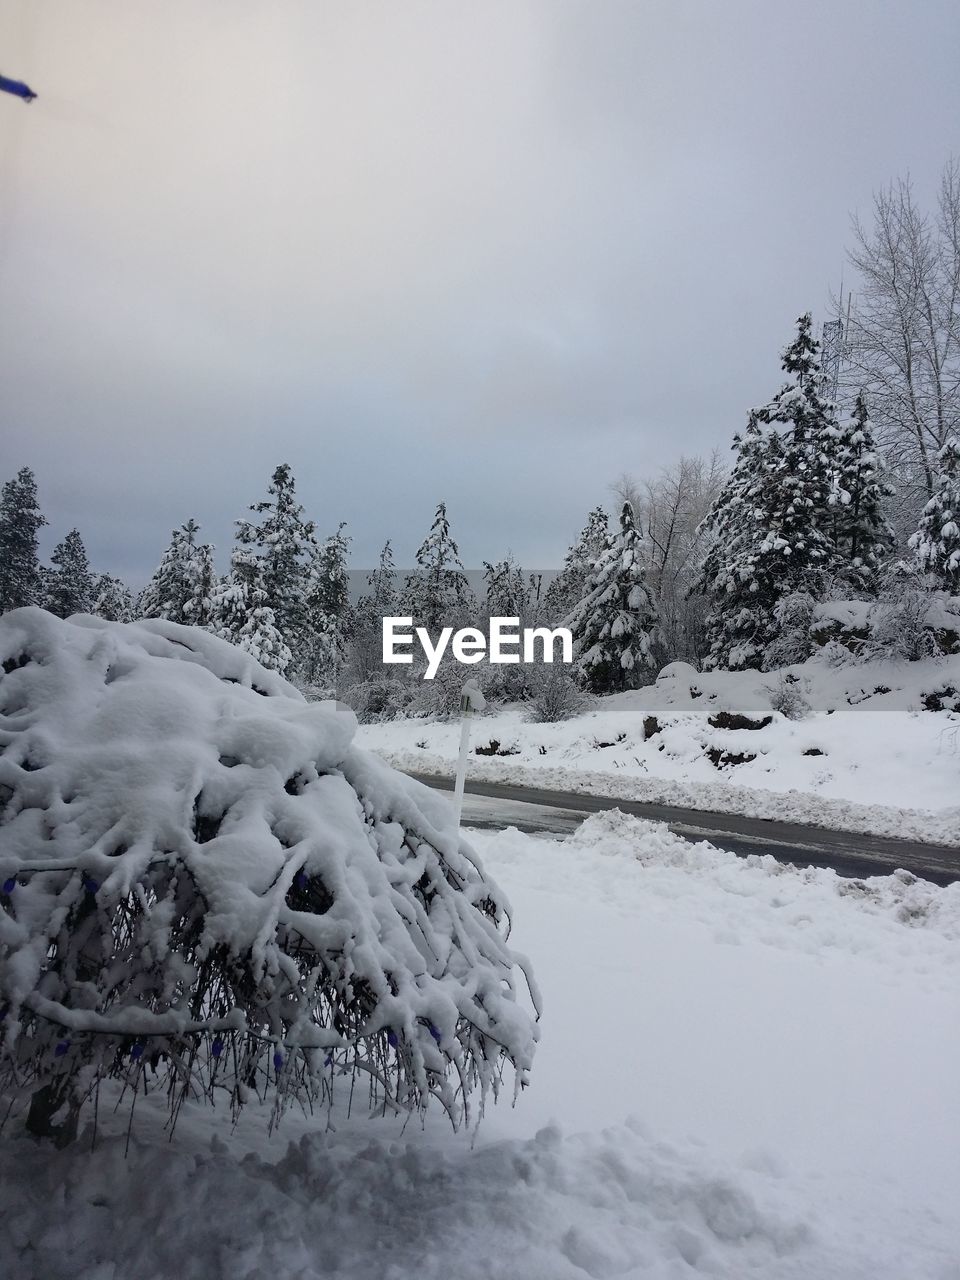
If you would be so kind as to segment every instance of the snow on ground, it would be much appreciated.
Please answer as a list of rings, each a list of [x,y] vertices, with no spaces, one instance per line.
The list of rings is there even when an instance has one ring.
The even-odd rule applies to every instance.
[[[670,664],[650,688],[600,699],[596,707],[566,723],[530,724],[527,709],[516,705],[476,719],[472,745],[510,754],[472,755],[467,777],[769,818],[931,842],[960,843],[960,711],[960,656],[920,662],[879,662],[837,667],[814,661],[773,673],[698,673],[685,664]],[[362,726],[357,740],[404,770],[450,775],[459,743],[459,723],[410,720]],[[810,710],[802,719],[789,719],[774,709],[782,684],[805,698]],[[724,728],[709,722],[726,711],[769,723],[760,728]],[[655,716],[658,730],[646,737],[643,721]]]
[[[516,924],[512,944],[531,956],[545,994],[543,1033],[529,1088],[515,1107],[490,1107],[474,1143],[434,1122],[401,1130],[395,1121],[337,1114],[335,1131],[288,1114],[272,1142],[264,1134],[265,1116],[249,1109],[232,1135],[227,1116],[189,1108],[168,1145],[156,1110],[142,1103],[125,1163],[122,1118],[101,1107],[99,1147],[54,1153],[10,1135],[0,1145],[0,1221],[8,1280],[312,1277],[472,1280],[581,1280],[585,1277],[760,1277],[770,1280],[959,1280],[960,1270],[960,884],[943,890],[903,875],[859,882],[686,844],[658,825],[604,812],[562,843],[509,832],[471,836],[484,864],[512,899]]]

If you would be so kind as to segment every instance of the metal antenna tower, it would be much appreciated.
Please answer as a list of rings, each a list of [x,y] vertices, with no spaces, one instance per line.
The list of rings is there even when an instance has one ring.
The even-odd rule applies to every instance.
[[[846,327],[841,317],[843,306],[843,285],[841,281],[837,319],[823,322],[821,338],[821,370],[823,394],[826,399],[837,402],[841,364],[848,353],[844,338],[849,329],[850,307],[850,294],[847,300],[847,322]]]
[[[840,318],[835,320],[827,321],[822,326],[821,349],[821,369],[824,397],[836,403],[838,392],[841,352],[843,337],[843,324]]]

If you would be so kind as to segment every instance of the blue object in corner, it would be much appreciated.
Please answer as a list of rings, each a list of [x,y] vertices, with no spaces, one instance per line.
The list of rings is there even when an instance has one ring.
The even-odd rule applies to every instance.
[[[28,85],[22,82],[16,81],[0,75],[0,90],[9,93],[22,99],[28,103],[37,97],[36,93],[31,90]]]

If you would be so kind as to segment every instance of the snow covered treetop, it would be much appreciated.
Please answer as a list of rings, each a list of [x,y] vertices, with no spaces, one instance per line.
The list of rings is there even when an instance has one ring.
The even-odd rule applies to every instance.
[[[517,976],[527,965],[506,947],[507,905],[452,828],[447,801],[352,745],[355,718],[336,704],[314,704],[247,654],[199,629],[159,620],[122,624],[82,615],[63,621],[34,607],[0,617],[0,1083],[50,1112],[79,1107],[104,1076],[170,1088],[171,1104],[224,1089],[234,1107],[273,1088],[280,1108],[289,1097],[330,1100],[338,1078],[363,1072],[377,1106],[420,1108],[434,1095],[457,1122],[472,1085],[496,1093],[505,1061],[525,1083],[537,1036],[535,1014],[519,997]]]

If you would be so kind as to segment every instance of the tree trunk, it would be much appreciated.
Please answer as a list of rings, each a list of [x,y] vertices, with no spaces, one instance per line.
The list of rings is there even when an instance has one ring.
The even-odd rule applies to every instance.
[[[70,1078],[64,1077],[44,1086],[33,1093],[26,1121],[26,1131],[36,1137],[52,1140],[57,1148],[66,1147],[76,1139],[77,1135],[80,1104],[70,1097]]]

